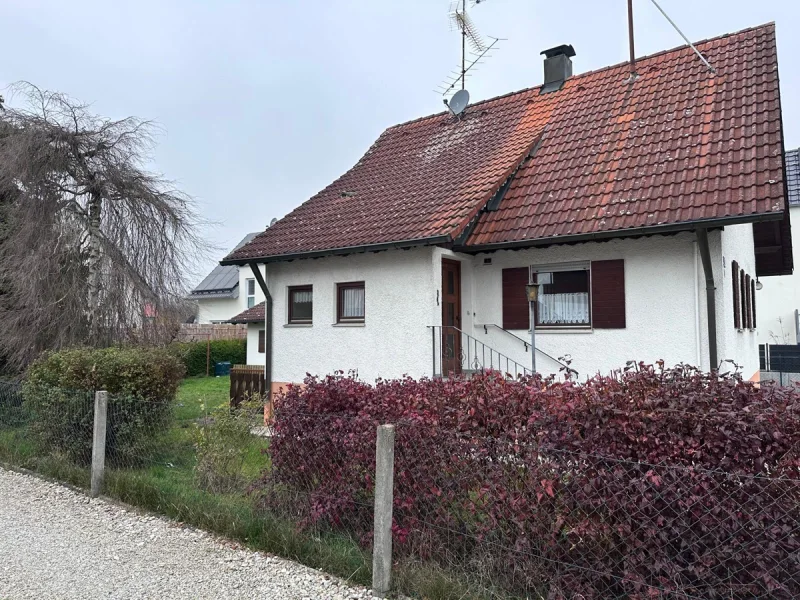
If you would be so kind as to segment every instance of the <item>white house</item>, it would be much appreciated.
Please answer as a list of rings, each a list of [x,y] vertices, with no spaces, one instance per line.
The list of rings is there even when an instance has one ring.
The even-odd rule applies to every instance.
[[[220,323],[226,323],[233,317],[243,311],[255,305],[255,291],[256,287],[254,278],[244,276],[240,284],[240,270],[238,266],[227,266],[217,265],[190,294],[189,298],[196,301],[198,308],[196,322],[201,324]],[[259,232],[249,234],[235,246],[234,251],[252,240]]]
[[[800,273],[795,272],[791,277],[769,277],[758,280],[764,288],[758,293],[757,315],[758,335],[759,344],[800,344],[800,319],[797,314],[800,307]],[[790,219],[792,224],[800,224],[800,148],[785,153],[786,177]],[[800,240],[796,242],[789,246],[794,255],[798,255]]]
[[[437,114],[387,129],[350,171],[220,263],[248,267],[257,280],[256,306],[233,320],[249,323],[248,364],[263,364],[271,386],[302,381],[305,375],[355,370],[362,379],[437,376],[492,367],[516,374],[532,367],[527,283],[538,284],[539,298],[533,305],[537,371],[556,372],[567,362],[582,377],[624,367],[627,361],[690,363],[707,369],[737,363],[747,377],[759,375],[753,304],[761,228],[783,223],[787,212],[774,25],[766,25],[698,44],[716,70],[712,74],[686,46],[638,60],[633,81],[627,64],[572,77],[571,46],[551,50],[545,60],[546,84],[471,105],[460,115]],[[767,251],[781,257],[787,233],[780,226]],[[791,272],[792,265],[779,260],[770,266],[770,273]]]

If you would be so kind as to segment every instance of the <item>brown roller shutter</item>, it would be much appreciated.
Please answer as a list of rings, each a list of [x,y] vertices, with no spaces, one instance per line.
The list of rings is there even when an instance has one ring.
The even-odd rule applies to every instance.
[[[755,329],[757,328],[756,307],[756,285],[754,280],[751,280],[751,300],[752,322],[752,328]]]
[[[732,261],[733,302],[734,318],[734,324],[736,329],[741,329],[741,315],[740,302],[739,279],[739,269],[737,261]]]
[[[529,329],[529,304],[527,299],[525,286],[529,283],[529,267],[502,269],[502,286],[503,328],[509,330]]]
[[[605,261],[591,261],[592,327],[598,329],[617,329],[626,327],[625,288],[624,260],[609,260]]]
[[[261,353],[265,353],[265,333],[264,329],[259,331],[258,340],[258,352]]]

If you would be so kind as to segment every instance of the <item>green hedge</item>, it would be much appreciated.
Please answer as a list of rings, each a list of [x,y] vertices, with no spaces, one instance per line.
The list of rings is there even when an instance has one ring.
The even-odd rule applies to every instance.
[[[152,448],[152,440],[168,429],[172,416],[172,404],[185,371],[184,366],[175,354],[166,349],[142,348],[112,348],[100,350],[80,349],[48,353],[39,358],[29,367],[23,389],[25,404],[31,420],[31,429],[39,443],[48,449],[62,452],[77,464],[87,464],[91,458],[94,390],[106,390],[109,394],[106,455],[110,462],[129,462],[142,459]]]
[[[214,363],[219,362],[229,362],[233,364],[246,364],[247,358],[246,340],[216,340],[210,342],[210,374],[213,375]],[[174,346],[186,369],[187,376],[205,375],[207,363],[207,342],[176,343]]]

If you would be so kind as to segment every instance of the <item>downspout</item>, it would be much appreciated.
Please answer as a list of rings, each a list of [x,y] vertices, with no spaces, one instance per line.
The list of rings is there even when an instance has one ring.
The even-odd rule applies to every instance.
[[[265,297],[265,316],[266,322],[265,345],[265,381],[267,397],[267,401],[271,401],[272,397],[272,377],[273,321],[273,303],[271,294],[261,273],[257,263],[251,262],[249,266]]]
[[[699,250],[704,270],[706,284],[708,329],[709,345],[710,371],[716,371],[719,365],[717,354],[717,338],[715,292],[715,284],[709,246],[707,229],[697,229],[696,232]]]

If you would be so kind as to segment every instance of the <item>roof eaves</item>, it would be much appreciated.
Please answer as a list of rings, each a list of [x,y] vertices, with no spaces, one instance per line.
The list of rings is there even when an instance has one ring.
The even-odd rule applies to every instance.
[[[428,246],[453,243],[452,236],[448,234],[426,238],[408,240],[339,248],[279,255],[259,256],[231,259],[224,259],[219,263],[224,266],[233,265],[246,265],[254,262],[261,264],[277,262],[285,262],[304,259],[319,258],[330,256],[339,256],[351,254],[383,251],[393,249],[399,249],[420,246]]]
[[[685,232],[703,228],[712,228],[740,224],[780,220],[783,216],[783,210],[779,212],[764,213],[756,215],[728,217],[716,219],[708,219],[662,225],[560,236],[477,245],[472,246],[468,245],[454,246],[453,251],[472,254],[508,249],[520,249],[532,247],[606,240],[610,239]]]

